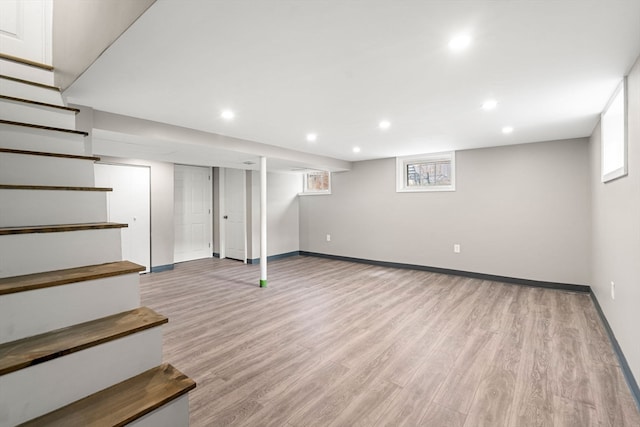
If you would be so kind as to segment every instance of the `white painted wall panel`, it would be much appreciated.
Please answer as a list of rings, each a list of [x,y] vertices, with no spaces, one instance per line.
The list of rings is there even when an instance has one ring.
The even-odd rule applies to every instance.
[[[76,122],[75,120],[76,114],[72,111],[53,108],[35,105],[22,102],[5,100],[0,100],[0,117],[4,120],[39,124],[39,125],[70,129],[75,129]]]
[[[19,126],[0,124],[0,146],[7,148],[54,153],[81,155],[85,155],[85,137],[82,135],[36,129]]]
[[[130,427],[189,427],[189,400],[188,395],[184,395],[179,398],[166,404],[154,411],[127,425]]]
[[[8,227],[42,225],[90,223],[107,221],[106,192],[88,191],[46,190],[30,190],[0,189],[0,227]]]
[[[62,106],[64,105],[62,96],[59,91],[47,89],[6,79],[0,78],[0,91],[3,95],[15,97]],[[24,77],[18,77],[20,78],[25,79]]]
[[[27,274],[117,261],[121,261],[120,229],[99,229],[68,232],[44,233],[9,235],[0,236],[0,277],[8,277]]]
[[[4,375],[0,377],[0,413],[3,417],[0,421],[1,426],[13,426],[39,416],[143,372],[160,364],[162,357],[162,332],[160,326],[94,347]]]
[[[0,183],[4,184],[27,185],[76,186],[84,186],[89,187],[94,186],[94,176],[93,169],[94,165],[92,161],[54,157],[17,154],[0,152]]]
[[[45,69],[29,66],[12,61],[5,60],[0,58],[0,75],[18,78],[50,86],[54,86],[54,73]]]
[[[139,274],[131,274],[40,289],[24,292],[9,294],[0,297],[0,344],[85,322],[140,307],[139,284]]]

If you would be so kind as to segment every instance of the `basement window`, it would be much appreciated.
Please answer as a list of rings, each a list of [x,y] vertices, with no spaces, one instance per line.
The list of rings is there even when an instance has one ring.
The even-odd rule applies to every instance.
[[[310,195],[331,194],[331,175],[329,171],[310,171],[303,174],[303,190],[299,195]]]
[[[451,191],[455,191],[455,152],[446,152],[442,153],[428,154],[410,156],[396,157],[396,192],[403,192]]]
[[[626,77],[619,85],[601,115],[601,179],[603,183],[608,182],[627,175],[627,143],[628,139],[627,120],[627,98]]]

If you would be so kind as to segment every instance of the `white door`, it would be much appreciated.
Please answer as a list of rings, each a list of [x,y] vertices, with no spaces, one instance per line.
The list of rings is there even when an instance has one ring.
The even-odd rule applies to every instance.
[[[225,230],[224,257],[246,261],[246,233],[245,218],[246,214],[245,184],[246,175],[244,170],[226,168],[224,182],[224,208],[222,213]]]
[[[175,165],[174,172],[174,220],[175,230],[174,261],[179,262],[197,259],[212,257],[212,207],[211,203],[212,197],[211,168],[179,165]]]
[[[151,261],[150,216],[150,168],[143,166],[104,164],[95,164],[95,176],[96,186],[113,188],[112,192],[107,193],[108,217],[109,222],[127,223],[128,227],[122,229],[122,258],[147,267],[146,272],[150,271]]]
[[[52,0],[0,0],[0,53],[51,65]]]

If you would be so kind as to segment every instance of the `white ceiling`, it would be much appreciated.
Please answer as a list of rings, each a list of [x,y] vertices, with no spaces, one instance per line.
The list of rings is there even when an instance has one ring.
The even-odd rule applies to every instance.
[[[112,112],[350,161],[450,150],[581,137],[590,135],[607,100],[640,53],[640,0],[437,1],[367,0],[357,1],[229,0],[159,0],[65,92],[70,102]],[[473,37],[470,47],[460,53],[447,48],[451,38],[464,32]],[[486,98],[496,98],[499,106],[488,113],[480,108]],[[219,117],[225,107],[233,110],[237,117],[228,123]],[[392,122],[385,132],[377,127],[382,118]],[[304,135],[317,132],[317,142],[307,142]],[[503,125],[515,128],[510,135],[501,134]],[[356,154],[351,150],[357,145],[362,150]]]

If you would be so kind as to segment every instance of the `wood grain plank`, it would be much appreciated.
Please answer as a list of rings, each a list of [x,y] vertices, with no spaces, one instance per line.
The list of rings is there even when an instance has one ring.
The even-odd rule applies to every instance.
[[[74,129],[61,128],[49,126],[45,126],[31,123],[12,121],[0,119],[0,124],[37,129],[47,131],[56,132],[79,135],[84,137],[88,136],[88,132],[83,131],[79,131]]]
[[[0,53],[0,59],[6,60],[8,61],[15,62],[49,71],[53,71],[54,67],[50,65],[22,58],[4,53]]]
[[[164,364],[157,367],[52,412],[22,424],[23,427],[47,426],[54,427],[82,426],[91,427],[114,426],[123,426],[147,414],[169,402],[187,393],[196,387],[196,383],[169,364]]]
[[[57,191],[87,191],[106,192],[110,192],[114,189],[105,187],[90,187],[68,186],[56,186],[34,185],[30,185],[0,184],[0,189],[9,190],[34,190]]]
[[[141,272],[145,270],[145,267],[128,261],[114,262],[46,272],[5,278],[0,278],[0,295],[58,286],[73,283]]]
[[[59,357],[79,351],[167,323],[167,318],[146,307],[136,309],[84,323],[34,336],[6,343],[0,345],[0,376]]]
[[[636,427],[638,415],[618,366],[603,363],[606,359],[590,354],[592,348],[610,348],[600,324],[585,310],[595,310],[588,296],[571,292],[535,288],[443,275],[300,256],[270,262],[270,288],[258,289],[259,266],[215,258],[178,264],[174,270],[141,276],[142,302],[170,316],[172,321],[163,328],[165,359],[175,362],[200,384],[191,395],[192,427],[215,425],[218,413],[232,426],[272,426],[377,425],[394,426],[487,425],[493,420],[498,426],[561,425],[571,416],[619,427]],[[237,419],[231,415],[234,409],[242,413]]]
[[[101,229],[126,228],[127,224],[104,222],[100,222],[98,223],[66,224],[56,225],[47,225],[18,227],[0,227],[0,235],[30,234],[37,233],[43,233],[64,232]]]
[[[8,148],[0,148],[0,152],[15,154],[28,155],[41,156],[63,158],[92,161],[99,161],[100,157],[93,156],[71,155],[73,154],[56,153],[36,151],[28,150],[24,150]]]
[[[21,98],[8,96],[4,95],[0,95],[0,100],[3,100],[13,102],[39,106],[56,110],[69,112],[77,114],[81,110],[74,108],[65,106],[61,106],[42,102]]]

